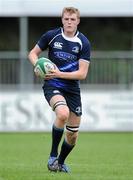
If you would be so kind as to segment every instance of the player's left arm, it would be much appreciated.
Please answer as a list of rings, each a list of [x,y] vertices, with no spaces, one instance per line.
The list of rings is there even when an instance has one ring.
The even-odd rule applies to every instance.
[[[79,69],[77,71],[69,72],[64,72],[60,71],[56,66],[55,70],[53,70],[51,74],[47,74],[46,77],[49,78],[47,77],[52,78],[56,78],[54,77],[59,78],[65,79],[76,80],[82,80],[86,78],[88,71],[90,62],[89,64],[89,61],[81,59],[79,61]]]

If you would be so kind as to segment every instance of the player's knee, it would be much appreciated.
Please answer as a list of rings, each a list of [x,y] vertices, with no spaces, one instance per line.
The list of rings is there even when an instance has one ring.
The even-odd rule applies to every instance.
[[[53,106],[53,110],[55,111],[58,122],[59,121],[66,123],[69,117],[69,109],[65,101],[57,101]]]
[[[64,109],[65,108],[61,109],[60,109],[57,114],[57,119],[61,121],[67,122],[67,121],[69,117],[69,109],[68,108]]]

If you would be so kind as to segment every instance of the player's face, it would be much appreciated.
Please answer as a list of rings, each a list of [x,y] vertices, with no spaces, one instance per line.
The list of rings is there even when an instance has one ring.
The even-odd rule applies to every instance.
[[[77,18],[77,14],[73,13],[73,14],[68,13],[64,13],[64,14],[62,18],[62,22],[64,30],[65,35],[70,36],[74,36],[75,33],[77,29],[77,27],[80,21],[78,17]]]

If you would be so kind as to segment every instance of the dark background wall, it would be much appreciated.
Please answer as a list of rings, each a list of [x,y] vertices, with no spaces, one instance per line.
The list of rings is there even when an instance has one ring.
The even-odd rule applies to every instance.
[[[88,38],[90,41],[92,45],[92,50],[129,50],[133,49],[133,37],[133,18],[131,17],[107,17],[101,18],[103,17],[97,18],[99,17],[81,17],[81,22],[79,26],[79,30],[83,32]],[[0,51],[7,50],[19,50],[19,18],[1,17],[0,20]],[[27,19],[29,23],[28,26],[28,45],[29,49],[31,49],[38,39],[45,31],[61,26],[61,19],[57,17],[31,17]]]

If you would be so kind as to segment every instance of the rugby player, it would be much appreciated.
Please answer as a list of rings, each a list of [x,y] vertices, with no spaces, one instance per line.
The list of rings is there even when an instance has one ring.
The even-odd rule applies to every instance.
[[[62,22],[62,26],[52,30],[45,32],[40,38],[37,43],[29,53],[29,59],[32,64],[35,65],[37,61],[40,54],[44,50],[48,49],[48,57],[56,66],[56,68],[46,75],[44,80],[43,89],[45,97],[52,109],[56,113],[56,118],[53,124],[52,129],[52,143],[47,166],[50,171],[58,172],[65,172],[67,173],[71,171],[65,163],[65,161],[69,154],[75,146],[78,135],[82,112],[82,107],[80,91],[80,85],[79,81],[85,79],[87,75],[89,67],[90,61],[90,43],[88,39],[77,29],[80,22],[80,13],[78,9],[73,7],[65,7],[62,12],[62,16],[61,18]],[[60,152],[58,152],[58,147],[61,141],[63,133],[65,133],[65,137],[63,142],[61,148]]]

